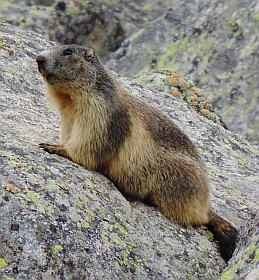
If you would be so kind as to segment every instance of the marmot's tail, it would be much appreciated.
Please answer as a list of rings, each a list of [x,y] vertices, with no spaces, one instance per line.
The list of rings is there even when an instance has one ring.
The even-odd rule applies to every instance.
[[[238,232],[230,223],[226,221],[218,215],[212,210],[210,210],[209,215],[209,223],[206,225],[211,232],[213,233],[215,240],[217,240],[219,244],[219,250],[222,257],[227,263],[230,258],[231,258],[236,247],[237,238]]]

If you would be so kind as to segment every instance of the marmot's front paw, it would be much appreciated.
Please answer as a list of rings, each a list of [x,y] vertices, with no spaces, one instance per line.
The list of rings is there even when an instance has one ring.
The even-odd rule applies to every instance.
[[[63,146],[63,145],[56,144],[40,143],[39,146],[39,148],[41,148],[45,151],[51,154],[56,154],[60,156],[68,158],[67,152]]]
[[[41,148],[45,151],[51,154],[55,154],[57,149],[57,145],[54,145],[46,143],[40,143],[39,146],[39,148]]]

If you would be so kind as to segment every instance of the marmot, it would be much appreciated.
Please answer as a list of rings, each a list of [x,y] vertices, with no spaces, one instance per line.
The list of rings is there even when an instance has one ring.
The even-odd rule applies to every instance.
[[[213,233],[215,238],[219,243],[219,249],[222,257],[227,261],[231,258],[236,246],[237,236],[237,231],[233,226],[218,215],[211,208],[206,168],[194,145],[189,139],[173,122],[169,117],[154,107],[129,94],[121,87],[119,83],[103,66],[96,55],[93,49],[75,45],[67,45],[54,47],[40,53],[37,57],[38,68],[43,77],[46,84],[49,99],[58,109],[61,119],[61,139],[60,144],[39,144],[45,151],[65,157],[90,170],[98,171],[110,179],[126,198],[137,199],[157,207],[166,218],[183,226],[193,226],[206,225]]]

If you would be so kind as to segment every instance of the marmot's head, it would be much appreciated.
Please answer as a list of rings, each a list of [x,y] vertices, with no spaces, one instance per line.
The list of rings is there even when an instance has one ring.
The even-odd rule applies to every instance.
[[[69,87],[73,86],[78,87],[85,86],[93,86],[97,81],[98,73],[104,71],[103,67],[95,53],[93,49],[80,46],[76,45],[65,45],[51,48],[42,52],[37,56],[36,60],[38,64],[38,68],[44,79],[47,84],[51,85],[62,86],[67,86],[69,83]]]
[[[83,98],[90,96],[96,97],[98,96],[107,101],[112,101],[116,93],[117,87],[112,78],[106,71],[96,55],[93,49],[75,45],[65,45],[51,48],[42,52],[37,56],[36,60],[38,64],[38,68],[44,79],[50,92],[61,95],[69,95],[73,100],[73,95],[77,99],[79,95]]]

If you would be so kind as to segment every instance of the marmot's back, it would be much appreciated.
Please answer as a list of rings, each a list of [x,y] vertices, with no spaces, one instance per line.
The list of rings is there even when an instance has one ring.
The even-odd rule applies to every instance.
[[[118,83],[104,68],[92,49],[82,47],[74,45],[60,47],[55,47],[38,55],[37,61],[47,87],[50,100],[58,108],[61,118],[61,144],[40,144],[46,151],[64,156],[89,169],[99,171],[108,177],[126,197],[138,199],[156,206],[169,219],[183,225],[208,225],[219,242],[221,254],[226,261],[231,257],[235,248],[237,233],[236,229],[210,209],[209,191],[205,167],[195,147],[186,135],[162,112],[125,92]]]

